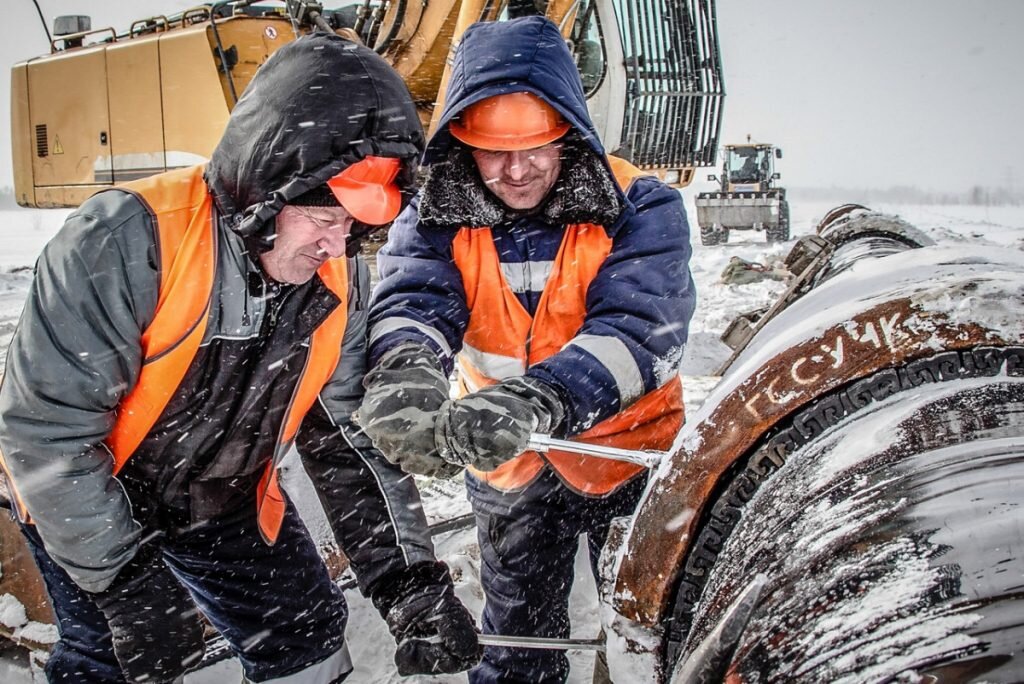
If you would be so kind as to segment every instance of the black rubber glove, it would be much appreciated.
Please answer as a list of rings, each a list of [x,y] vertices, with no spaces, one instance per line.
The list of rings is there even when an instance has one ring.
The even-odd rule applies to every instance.
[[[385,353],[375,367],[366,374],[363,383],[366,393],[355,418],[375,446],[387,459],[407,472],[428,476],[451,477],[462,470],[441,459],[434,446],[434,417],[437,410],[449,397],[449,383],[434,352],[426,347],[411,343],[405,343]]]
[[[399,674],[405,676],[417,674],[450,674],[466,670],[477,664],[482,656],[483,650],[478,641],[474,618],[455,595],[454,588],[447,566],[440,562],[421,562],[382,578],[375,583],[370,592],[372,601],[385,620],[398,645],[395,655],[395,661]]]
[[[95,595],[95,602],[105,616],[112,634],[114,652],[128,682],[145,682],[149,684],[172,682],[201,661],[204,650],[203,626],[199,613],[187,591],[165,565],[155,544],[146,544],[120,572],[111,587]]]
[[[435,444],[442,458],[452,463],[473,466],[482,470],[492,470],[527,450],[530,433],[551,433],[563,420],[564,410],[560,397],[555,389],[542,381],[523,376],[505,380],[442,406],[435,422]]]

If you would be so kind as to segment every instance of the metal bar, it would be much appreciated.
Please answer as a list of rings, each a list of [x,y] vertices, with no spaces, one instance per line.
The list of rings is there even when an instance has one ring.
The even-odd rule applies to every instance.
[[[659,148],[659,165],[667,167],[678,166],[678,158],[685,154],[685,141],[689,138],[685,121],[685,100],[671,95],[678,92],[688,90],[681,76],[684,70],[689,72],[689,60],[680,12],[685,11],[680,0],[674,0],[663,5],[661,26],[662,40],[661,67],[664,91],[670,95],[666,100],[665,119],[667,125],[663,126]]]
[[[709,91],[717,96],[710,101],[714,106],[714,112],[710,117],[713,124],[713,128],[709,142],[705,147],[708,158],[704,161],[711,166],[715,166],[718,141],[720,137],[724,112],[723,103],[726,92],[721,61],[717,25],[717,11],[715,7],[715,0],[708,0],[707,11],[701,15],[703,29],[707,38],[708,46],[704,56],[708,59],[710,74],[714,82],[709,84]]]
[[[618,460],[636,464],[648,468],[656,467],[667,456],[667,452],[633,450],[552,438],[547,435],[532,433],[527,449],[547,454],[551,449],[612,460]]]
[[[698,10],[692,0],[675,4],[676,10],[685,14],[686,20],[678,23],[677,31],[679,35],[675,42],[680,48],[685,69],[680,75],[681,83],[678,89],[687,94],[680,97],[681,114],[677,133],[678,139],[674,141],[673,150],[683,157],[678,163],[683,166],[697,166],[697,151],[700,147],[703,130],[700,124],[700,112],[705,101],[700,95],[706,92],[704,85],[704,68],[699,57],[701,50],[698,27],[699,23]]]
[[[232,97],[231,108],[237,103],[239,98],[223,44],[220,35],[217,22],[216,11],[226,4],[232,4],[237,7],[250,4],[249,2],[235,3],[228,3],[226,0],[212,4],[210,12],[210,25],[211,31],[215,39],[217,55],[220,61],[220,69],[224,74],[228,84],[230,93]]]
[[[637,57],[640,67],[639,98],[638,98],[640,114],[638,133],[638,142],[634,149],[635,159],[645,166],[656,165],[654,152],[655,136],[655,120],[663,124],[667,124],[661,117],[655,96],[657,85],[652,73],[657,69],[658,57],[656,42],[652,37],[655,9],[651,2],[646,2],[637,16],[640,44],[637,51]]]
[[[491,646],[556,650],[583,650],[606,651],[605,642],[600,639],[565,639],[519,636],[513,636],[486,634],[479,634],[478,638],[480,645]]]
[[[334,33],[334,29],[330,25],[323,17],[320,12],[314,10],[309,13],[310,18],[319,29],[327,33]]]

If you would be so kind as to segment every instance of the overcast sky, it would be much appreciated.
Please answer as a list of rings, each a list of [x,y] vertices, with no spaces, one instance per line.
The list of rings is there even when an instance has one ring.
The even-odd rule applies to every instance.
[[[1024,61],[1024,0],[730,0],[718,0],[718,21],[727,91],[722,142],[742,142],[748,134],[755,140],[779,144],[785,153],[778,167],[787,186],[800,187],[842,186],[878,189],[904,183],[928,190],[958,191],[977,185],[1024,188],[1024,131],[1024,88],[1019,70]],[[11,184],[9,104],[9,67],[15,62],[48,52],[48,44],[32,0],[3,0],[4,15],[0,22],[0,137],[0,186]],[[121,32],[134,20],[155,14],[169,14],[199,4],[193,0],[38,0],[49,26],[60,14],[89,14],[94,28],[112,25]]]

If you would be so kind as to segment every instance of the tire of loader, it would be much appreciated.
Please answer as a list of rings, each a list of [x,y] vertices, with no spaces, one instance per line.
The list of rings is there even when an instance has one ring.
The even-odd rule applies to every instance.
[[[728,241],[729,233],[729,229],[712,225],[713,226],[701,226],[700,228],[702,245],[707,246],[712,246],[724,243]]]
[[[783,200],[780,205],[779,221],[776,227],[766,227],[766,236],[767,242],[784,242],[790,240],[790,216],[788,202]]]

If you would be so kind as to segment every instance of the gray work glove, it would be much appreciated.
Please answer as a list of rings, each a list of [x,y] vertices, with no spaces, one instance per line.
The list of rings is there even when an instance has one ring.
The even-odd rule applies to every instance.
[[[434,417],[437,410],[449,397],[449,383],[434,352],[427,347],[413,343],[403,343],[384,354],[374,368],[367,373],[363,381],[366,392],[355,419],[376,447],[390,462],[399,466],[405,472],[429,476],[452,477],[461,470],[441,459],[434,446]]]
[[[482,470],[493,470],[527,450],[529,438],[532,432],[551,433],[563,420],[564,410],[559,394],[553,387],[542,381],[524,376],[508,379],[457,400],[446,402],[439,411],[434,428],[435,444],[442,458],[451,463],[475,467]]]
[[[201,661],[204,651],[204,629],[199,613],[188,592],[167,567],[154,544],[146,544],[119,573],[111,587],[93,596],[106,619],[112,635],[114,652],[127,682],[147,682],[151,684],[176,681],[189,669]]]

